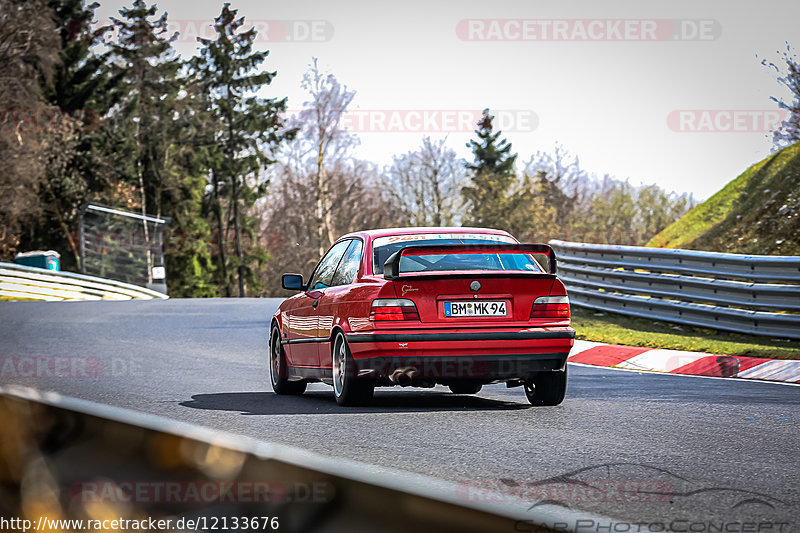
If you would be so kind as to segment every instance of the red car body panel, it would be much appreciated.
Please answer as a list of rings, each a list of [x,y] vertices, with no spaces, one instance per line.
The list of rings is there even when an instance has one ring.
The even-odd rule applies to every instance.
[[[331,341],[338,331],[344,334],[353,357],[364,376],[376,379],[379,384],[392,384],[385,380],[393,369],[409,365],[429,368],[420,371],[420,378],[446,383],[450,380],[471,379],[489,382],[529,377],[535,373],[562,369],[575,338],[568,318],[530,318],[534,299],[541,296],[567,294],[561,281],[543,271],[516,276],[496,270],[437,273],[419,273],[407,279],[390,280],[373,272],[373,241],[379,237],[425,234],[478,234],[495,236],[509,243],[517,241],[504,231],[472,228],[404,228],[358,232],[344,236],[338,240],[361,239],[364,247],[354,283],[299,293],[285,300],[272,318],[280,330],[291,379],[307,379],[316,380],[330,378],[332,364]],[[380,298],[400,298],[413,300],[420,320],[370,320],[370,313],[373,301]],[[444,302],[473,302],[482,300],[506,303],[507,317],[447,317],[444,313]],[[479,292],[470,289],[470,283],[479,279],[481,286]]]

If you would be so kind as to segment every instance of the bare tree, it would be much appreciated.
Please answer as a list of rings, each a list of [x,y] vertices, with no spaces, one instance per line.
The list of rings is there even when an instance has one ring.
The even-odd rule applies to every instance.
[[[312,96],[297,117],[287,122],[287,127],[298,129],[296,138],[284,145],[270,170],[269,199],[258,207],[262,233],[266,238],[270,259],[262,275],[263,295],[280,294],[280,274],[289,271],[308,273],[334,240],[342,234],[357,230],[407,224],[402,212],[383,192],[375,165],[352,157],[350,152],[358,143],[358,138],[339,127],[340,120],[355,93],[338,83],[334,76],[321,74],[315,59],[304,79],[304,85]]]
[[[788,116],[773,133],[774,149],[782,148],[800,140],[800,61],[797,54],[787,41],[785,50],[781,54],[785,67],[778,66],[773,61],[762,60],[762,64],[774,70],[778,78],[779,83],[788,89],[791,99],[788,103],[784,98],[770,97],[782,109],[788,112]]]
[[[402,207],[412,225],[419,226],[436,226],[456,224],[460,222],[459,208],[461,203],[460,191],[466,178],[465,162],[457,157],[456,152],[446,146],[446,139],[435,141],[425,136],[419,149],[394,157],[393,164],[388,168],[385,177],[387,188]]]
[[[302,80],[302,87],[309,93],[311,100],[304,103],[304,107],[294,125],[301,129],[301,144],[299,148],[300,161],[306,159],[305,154],[313,154],[314,159],[315,185],[314,195],[318,222],[318,249],[321,256],[333,240],[331,203],[331,192],[328,165],[345,155],[350,148],[358,144],[357,138],[340,127],[341,119],[355,95],[355,91],[349,91],[346,86],[340,84],[332,74],[325,74],[319,69],[318,59],[314,58]]]
[[[265,236],[270,258],[263,273],[262,284],[264,288],[262,295],[280,295],[280,275],[285,272],[299,272],[307,276],[322,254],[318,250],[318,219],[315,203],[308,200],[313,197],[316,187],[316,177],[314,171],[298,172],[291,161],[280,160],[270,181],[268,201],[261,208],[261,234]],[[383,194],[375,164],[352,158],[342,158],[330,164],[327,170],[331,231],[334,239],[346,233],[359,230],[407,225],[407,219],[398,205],[389,197]]]
[[[659,231],[678,218],[694,205],[694,200],[690,195],[668,192],[654,185],[635,186],[606,174],[601,177],[590,175],[581,167],[579,159],[560,144],[556,144],[552,152],[538,152],[527,161],[520,194],[535,207],[528,213],[529,219],[518,225],[526,228],[522,233],[539,241],[557,238],[590,242],[643,245]]]
[[[581,167],[579,158],[559,143],[556,143],[552,152],[537,151],[525,164],[524,175],[533,176],[540,186],[541,194],[555,193],[544,200],[555,208],[559,219],[563,219],[569,214],[573,205],[583,203],[586,199],[586,195],[590,193],[591,185],[587,172]]]

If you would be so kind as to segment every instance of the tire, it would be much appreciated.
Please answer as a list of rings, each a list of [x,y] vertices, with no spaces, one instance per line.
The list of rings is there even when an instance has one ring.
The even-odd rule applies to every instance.
[[[273,325],[270,336],[270,379],[274,392],[279,395],[300,395],[304,393],[307,385],[306,381],[291,381],[286,378],[287,372],[287,367],[284,350],[280,342],[280,333],[278,327]]]
[[[333,344],[332,353],[332,378],[336,402],[341,406],[367,405],[371,402],[374,392],[374,383],[370,380],[357,378],[356,368],[349,348],[343,334],[338,333]]]
[[[466,381],[462,381],[453,383],[448,386],[452,393],[457,394],[475,394],[479,392],[482,388],[482,384]]]
[[[555,406],[561,404],[564,399],[567,385],[567,368],[566,365],[563,371],[546,372],[538,375],[524,384],[525,393],[530,403],[535,406]]]

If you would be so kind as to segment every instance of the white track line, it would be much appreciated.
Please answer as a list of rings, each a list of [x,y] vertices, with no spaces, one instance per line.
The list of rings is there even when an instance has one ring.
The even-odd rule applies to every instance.
[[[601,366],[568,361],[568,364],[583,367],[615,371],[637,373],[641,374],[644,373],[665,376],[670,376],[690,378],[697,378],[717,380],[736,381],[750,383],[757,383],[778,385],[791,386],[800,386],[800,383],[796,383],[777,381],[773,381],[753,379],[736,378],[730,377],[730,378],[711,376],[705,376],[654,371],[648,370],[640,370]]]

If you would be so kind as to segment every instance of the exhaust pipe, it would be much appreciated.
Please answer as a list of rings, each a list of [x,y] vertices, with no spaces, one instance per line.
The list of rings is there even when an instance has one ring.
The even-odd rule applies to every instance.
[[[405,387],[411,385],[414,377],[417,372],[417,369],[413,367],[406,368],[400,368],[393,371],[389,377],[389,380],[393,383]]]

